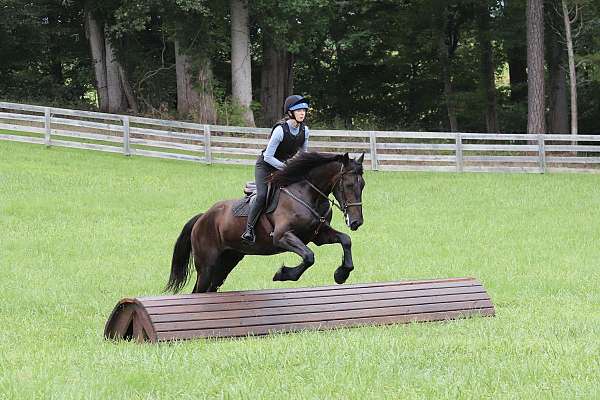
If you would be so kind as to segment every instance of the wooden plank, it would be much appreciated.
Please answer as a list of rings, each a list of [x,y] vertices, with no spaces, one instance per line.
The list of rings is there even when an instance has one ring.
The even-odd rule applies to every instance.
[[[546,145],[546,152],[600,152],[600,146],[590,145]]]
[[[256,159],[236,159],[224,158],[214,157],[214,155],[213,154],[212,162],[218,164],[223,164],[244,165],[253,165],[256,163]]]
[[[161,141],[151,140],[136,138],[130,138],[130,143],[137,145],[142,145],[167,149],[174,149],[190,151],[197,152],[204,152],[204,145],[194,145],[175,142]]]
[[[410,139],[436,139],[455,140],[455,133],[437,132],[421,132],[399,131],[374,131],[377,138],[387,138]]]
[[[537,153],[538,149],[538,145],[515,145],[511,144],[507,145],[495,144],[463,144],[463,151],[507,151],[522,152],[529,151]],[[536,140],[536,138],[532,136],[531,140]]]
[[[500,141],[531,141],[532,139],[531,135],[527,134],[503,134],[481,133],[460,133],[463,140],[467,140]]]
[[[359,138],[368,138],[370,134],[369,131],[356,131],[334,130],[315,129],[317,130],[310,129],[310,138],[317,137],[336,137]]]
[[[0,134],[0,140],[12,141],[19,142],[37,144],[45,144],[45,140],[44,138],[25,136],[21,136],[4,134]]]
[[[341,149],[339,148],[346,149],[358,149],[363,150],[370,149],[370,144],[367,142],[343,142],[325,141],[321,141],[309,140],[309,146],[312,148],[324,148]]]
[[[267,307],[300,306],[324,304],[344,303],[360,301],[371,301],[393,299],[412,299],[436,296],[445,296],[467,294],[476,294],[485,293],[485,289],[481,286],[466,287],[435,288],[426,290],[404,291],[392,290],[369,292],[363,292],[359,289],[341,294],[332,295],[329,293],[303,296],[299,293],[282,294],[278,296],[270,295],[263,297],[247,298],[251,296],[240,296],[232,298],[213,296],[215,300],[195,301],[197,299],[177,299],[152,302],[148,301],[142,302],[150,315],[156,315],[174,313],[208,311],[218,311],[236,309],[249,309]]]
[[[456,162],[456,155],[425,155],[403,154],[378,154],[377,156],[378,160],[387,161],[406,161],[425,162],[429,161],[438,162],[445,162],[452,163]]]
[[[485,172],[508,173],[540,173],[539,167],[528,167],[506,166],[470,166],[464,166],[463,171],[466,172]]]
[[[571,142],[575,141],[576,142],[587,141],[596,142],[600,141],[600,135],[581,135],[559,134],[545,134],[545,141],[567,141]]]
[[[52,129],[52,134],[56,136],[60,136],[78,138],[83,139],[103,141],[116,143],[120,144],[123,142],[123,138],[120,136],[107,135],[101,134],[84,132],[74,131],[59,129]]]
[[[5,109],[28,111],[38,112],[43,114],[44,112],[44,107],[42,106],[29,105],[16,103],[6,102],[0,102],[0,108]]]
[[[28,126],[24,125],[12,124],[0,123],[0,129],[11,130],[17,132],[25,132],[34,133],[45,134],[45,129],[43,126],[41,127]],[[0,133],[0,135],[6,135],[1,133]]]
[[[244,144],[259,146],[266,146],[269,140],[265,139],[258,139],[241,137],[221,136],[211,135],[211,143],[231,143],[239,145]]]
[[[180,121],[170,120],[166,120],[156,119],[144,117],[131,117],[130,122],[131,120],[132,125],[134,123],[146,125],[153,125],[163,127],[177,128],[194,130],[197,131],[202,132],[204,124]],[[144,127],[139,129],[145,129]]]
[[[539,167],[540,173],[545,173],[546,171],[546,158],[545,141],[544,134],[539,134],[538,137],[538,147]]]
[[[128,116],[124,116],[123,119],[123,151],[124,155],[128,156],[131,155],[130,142],[130,121]]]
[[[261,149],[253,148],[243,148],[231,147],[211,146],[211,152],[214,153],[228,154],[241,155],[251,155],[257,157],[261,153]]]
[[[220,292],[216,297],[214,293],[202,293],[166,296],[151,296],[139,297],[138,300],[145,302],[155,300],[161,301],[175,299],[199,299],[206,298],[212,301],[216,298],[233,297],[245,296],[260,295],[299,293],[303,296],[309,293],[328,292],[332,295],[337,292],[359,289],[386,288],[393,287],[399,290],[418,290],[432,288],[466,286],[482,286],[475,278],[464,277],[458,278],[451,278],[424,280],[410,280],[398,282],[377,282],[357,284],[291,288],[277,289],[268,289]]]
[[[22,114],[14,113],[0,112],[0,120],[11,120],[24,121],[29,122],[44,123],[44,115],[40,115]]]
[[[484,292],[460,294],[402,298],[377,299],[373,300],[360,300],[352,302],[341,302],[318,304],[294,305],[273,306],[269,304],[264,306],[258,304],[253,308],[236,308],[221,310],[208,310],[201,306],[197,306],[190,311],[184,309],[178,312],[173,312],[154,314],[149,310],[150,318],[154,324],[158,323],[224,319],[293,314],[303,314],[327,312],[401,306],[446,303],[465,301],[490,300],[489,296]],[[171,311],[172,307],[162,307]]]
[[[488,156],[463,156],[465,162],[480,162],[503,163],[538,163],[540,159],[536,156],[495,156],[492,155]]]
[[[575,156],[570,157],[547,157],[546,160],[547,163],[564,163],[571,164],[569,163],[580,164],[596,164],[600,163],[600,157],[593,157]]]
[[[488,300],[475,300],[438,304],[421,304],[406,306],[398,306],[364,309],[327,311],[314,314],[310,313],[275,315],[254,317],[192,321],[188,321],[161,323],[155,323],[154,328],[157,333],[168,331],[209,329],[235,327],[247,327],[280,324],[288,324],[337,320],[404,315],[471,309],[490,308],[493,304]]]
[[[195,134],[187,132],[179,132],[168,130],[151,129],[145,128],[141,128],[133,126],[130,126],[130,132],[135,135],[150,136],[169,139],[194,140],[192,141],[204,142],[204,136],[199,134]]]
[[[87,143],[76,142],[59,140],[52,140],[52,146],[56,146],[73,148],[93,150],[109,152],[119,153],[123,150],[119,147],[115,146]]]
[[[51,144],[51,113],[49,108],[45,108],[44,111],[44,128],[45,132],[44,139],[46,146],[50,146]]]
[[[70,126],[77,127],[81,127],[118,133],[120,136],[122,133],[122,125],[102,122],[85,121],[63,118],[53,117],[52,122],[56,125]]]
[[[566,167],[549,167],[546,169],[550,172],[561,173],[600,173],[600,169],[584,168],[578,168],[572,167],[574,168]]]
[[[440,150],[455,151],[455,143],[449,144],[425,143],[377,143],[377,149],[385,150],[389,150],[393,149],[398,150]]]
[[[384,171],[395,171],[418,172],[456,172],[456,168],[454,165],[450,166],[440,166],[418,165],[410,165],[388,164],[379,164],[379,170]]]
[[[120,121],[122,117],[121,115],[117,114],[104,113],[87,111],[68,109],[51,107],[51,111],[53,115],[65,115],[77,117],[82,117],[106,120]]]
[[[242,337],[250,335],[265,335],[275,333],[285,333],[302,331],[307,330],[326,330],[353,327],[419,322],[437,321],[462,318],[466,318],[474,316],[492,316],[495,314],[493,308],[483,308],[481,309],[450,311],[422,314],[410,314],[398,316],[375,317],[313,322],[308,322],[293,324],[270,325],[253,327],[251,331],[246,328],[230,328],[184,331],[161,332],[157,337],[159,341],[192,339],[195,338],[211,338]]]
[[[303,329],[328,329],[338,327],[450,319],[475,315],[494,315],[494,309],[489,295],[478,281],[472,278],[450,278],[429,281],[419,280],[404,282],[377,282],[357,285],[275,289],[218,293],[209,293],[173,296],[156,296],[144,298],[122,300],[112,313],[105,327],[105,337],[132,337],[138,340],[160,341],[201,337],[223,337],[267,334],[273,332],[287,332]],[[131,321],[124,304],[131,305],[135,310],[130,326],[125,321]]]
[[[202,157],[190,155],[173,153],[162,152],[156,151],[146,150],[131,148],[131,155],[139,155],[153,157],[157,158],[172,159],[189,161],[204,162],[204,158]]]

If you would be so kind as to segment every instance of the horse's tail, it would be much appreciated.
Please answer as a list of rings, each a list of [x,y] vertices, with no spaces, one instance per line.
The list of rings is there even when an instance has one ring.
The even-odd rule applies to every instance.
[[[189,271],[192,261],[190,256],[192,249],[191,234],[193,226],[202,215],[202,213],[190,219],[184,226],[174,246],[171,268],[169,280],[165,288],[165,291],[171,291],[175,293],[179,292],[188,281]]]

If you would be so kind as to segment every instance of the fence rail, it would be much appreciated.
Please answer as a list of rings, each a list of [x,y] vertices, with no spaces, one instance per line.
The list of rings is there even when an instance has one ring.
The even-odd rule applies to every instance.
[[[403,171],[491,172],[525,172],[529,173],[560,172],[600,172],[600,135],[458,133],[436,132],[314,130],[310,130],[310,147],[312,151],[333,152],[349,152],[354,156],[365,153],[366,167],[374,170]],[[121,153],[128,156],[135,155],[186,160],[212,164],[253,164],[261,149],[266,146],[270,129],[211,125],[59,108],[0,102],[0,135],[0,139],[54,146],[70,147]]]

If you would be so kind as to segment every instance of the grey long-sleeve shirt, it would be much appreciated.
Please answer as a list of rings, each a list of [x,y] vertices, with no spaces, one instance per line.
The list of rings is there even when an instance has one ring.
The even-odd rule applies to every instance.
[[[284,168],[284,163],[274,157],[274,155],[280,143],[282,142],[284,134],[282,126],[277,126],[272,133],[271,137],[269,141],[266,149],[263,154],[264,159],[267,163],[280,170]],[[308,151],[308,147],[309,129],[305,125],[305,140],[302,149],[304,151]],[[287,123],[290,128],[291,135],[296,135],[300,132],[299,126],[294,128],[292,124],[292,120],[288,120]]]

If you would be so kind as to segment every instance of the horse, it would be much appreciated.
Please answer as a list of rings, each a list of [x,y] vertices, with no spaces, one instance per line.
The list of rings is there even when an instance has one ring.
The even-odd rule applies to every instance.
[[[234,216],[232,209],[237,200],[225,200],[216,203],[205,212],[194,216],[185,224],[174,246],[170,275],[165,291],[179,292],[188,281],[193,259],[198,278],[191,293],[216,292],[236,265],[247,255],[272,255],[284,252],[294,252],[302,258],[301,263],[294,267],[282,266],[273,277],[273,281],[297,281],[301,276],[315,261],[314,252],[306,245],[311,242],[318,246],[339,243],[343,250],[342,264],[334,271],[334,282],[341,284],[345,282],[354,268],[352,257],[350,236],[331,227],[332,204],[343,212],[345,221],[350,230],[355,231],[363,224],[362,203],[362,192],[365,186],[363,175],[363,154],[357,159],[350,158],[348,154],[328,154],[313,152],[300,152],[286,163],[282,170],[275,171],[268,179],[270,187],[280,191],[277,205],[273,212],[262,214],[256,225],[256,242],[250,245],[240,239],[246,225],[246,218]],[[328,198],[332,192],[335,199]]]

